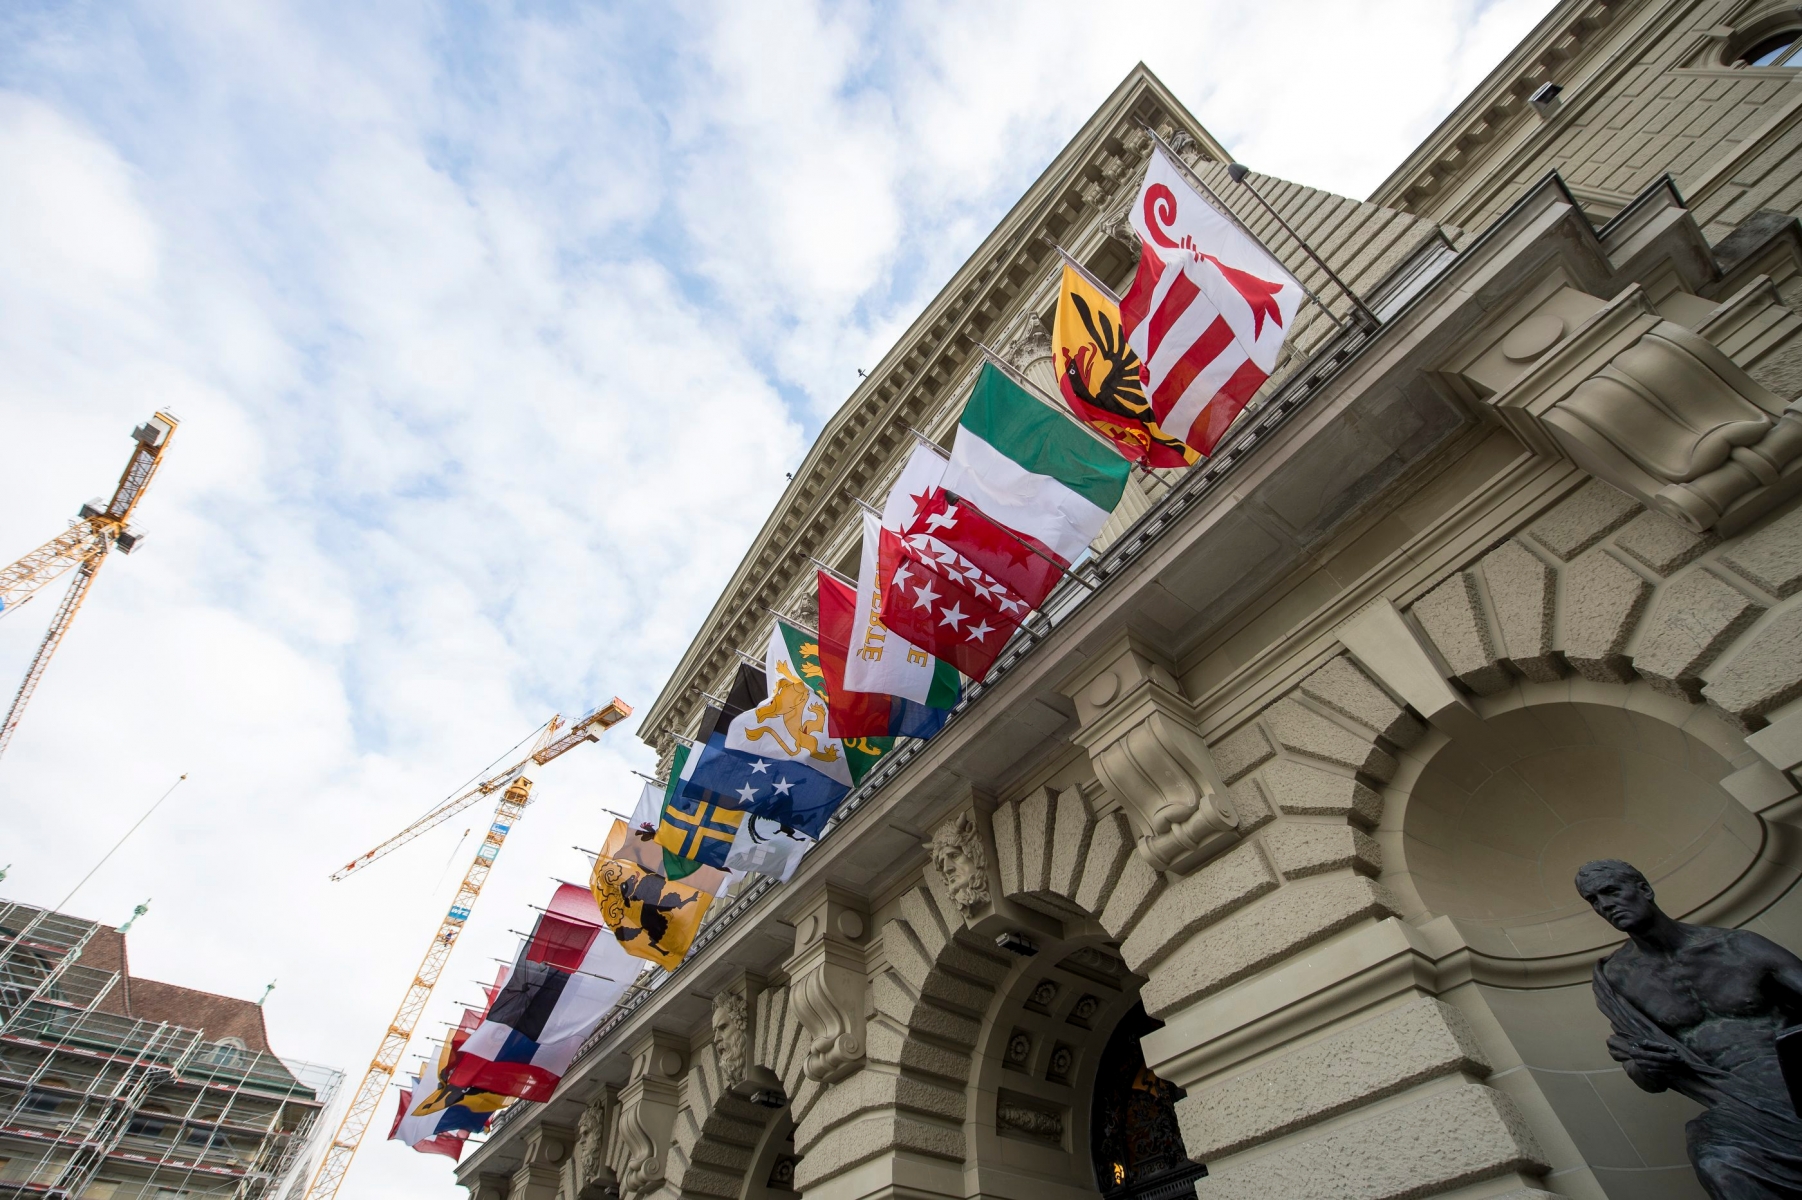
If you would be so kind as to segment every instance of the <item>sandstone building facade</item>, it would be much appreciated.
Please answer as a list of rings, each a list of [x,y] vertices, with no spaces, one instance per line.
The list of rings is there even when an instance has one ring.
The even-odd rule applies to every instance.
[[[1135,481],[1086,569],[937,739],[895,755],[864,784],[788,885],[752,881],[714,916],[684,967],[606,1021],[550,1103],[516,1107],[457,1173],[479,1200],[1010,1197],[1369,1198],[1432,1196],[1699,1197],[1682,1141],[1689,1101],[1639,1092],[1608,1057],[1587,978],[1618,938],[1573,892],[1573,869],[1595,856],[1635,861],[1681,919],[1753,928],[1802,950],[1802,288],[1802,69],[1783,64],[1802,29],[1802,10],[1770,0],[1564,0],[1367,202],[1251,177],[1381,318],[1372,329],[1226,173],[1227,151],[1143,68],[1126,78],[828,424],[643,725],[664,753],[767,628],[767,610],[809,611],[813,556],[854,563],[857,496],[879,500],[920,428],[945,440],[986,342],[1049,385],[1050,236],[1120,286],[1137,253],[1123,216],[1156,127],[1342,320],[1298,321],[1287,360],[1210,463]]]

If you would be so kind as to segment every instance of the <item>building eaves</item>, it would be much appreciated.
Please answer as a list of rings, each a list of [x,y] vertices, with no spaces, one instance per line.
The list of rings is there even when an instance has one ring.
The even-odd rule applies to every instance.
[[[1538,120],[1527,99],[1540,85],[1562,79],[1569,73],[1565,65],[1579,55],[1602,27],[1618,25],[1629,11],[1641,6],[1642,0],[1561,0],[1512,51],[1369,196],[1372,203],[1423,213],[1434,210],[1434,197],[1445,194],[1451,184],[1469,174],[1486,146],[1523,122]]]
[[[1114,198],[1101,184],[1107,159],[1120,159],[1120,139],[1136,135],[1136,120],[1164,123],[1193,137],[1207,156],[1224,161],[1227,152],[1143,64],[1138,64],[1063,149],[827,423],[640,725],[639,737],[663,753],[672,745],[671,732],[684,732],[700,709],[697,687],[706,688],[732,668],[736,650],[750,648],[769,608],[781,605],[787,585],[806,571],[808,554],[822,548],[856,511],[854,500],[911,441],[905,425],[921,423],[970,362],[978,340],[996,339],[1015,315],[1021,299],[1048,272],[1053,253],[1039,235],[1066,236]]]

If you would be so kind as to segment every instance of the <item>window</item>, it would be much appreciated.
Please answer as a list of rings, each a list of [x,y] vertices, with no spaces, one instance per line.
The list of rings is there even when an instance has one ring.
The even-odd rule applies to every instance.
[[[1739,61],[1748,66],[1762,67],[1781,66],[1795,67],[1802,66],[1802,30],[1792,29],[1766,37],[1755,43],[1739,56]]]
[[[207,1058],[212,1065],[231,1068],[240,1066],[249,1060],[248,1046],[243,1040],[235,1037],[226,1037],[221,1039],[208,1051]]]

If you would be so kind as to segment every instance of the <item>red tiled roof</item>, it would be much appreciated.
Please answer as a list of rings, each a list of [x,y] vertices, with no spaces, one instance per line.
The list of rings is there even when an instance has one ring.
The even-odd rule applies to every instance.
[[[127,937],[114,927],[102,925],[87,942],[77,960],[82,966],[121,973],[120,981],[98,1006],[104,1011],[135,1018],[167,1023],[202,1031],[207,1042],[236,1037],[252,1052],[271,1053],[261,1007],[253,1002],[135,976],[130,973]]]
[[[165,1022],[204,1031],[206,1041],[218,1041],[231,1036],[241,1040],[250,1051],[272,1054],[267,1038],[262,1008],[253,1002],[146,979],[132,978],[130,982],[129,1015],[135,1018]]]

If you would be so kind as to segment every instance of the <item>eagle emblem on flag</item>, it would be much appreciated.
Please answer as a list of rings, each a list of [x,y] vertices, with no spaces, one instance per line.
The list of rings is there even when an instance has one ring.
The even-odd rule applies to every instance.
[[[1061,394],[1077,418],[1113,443],[1125,459],[1152,467],[1183,467],[1197,460],[1200,454],[1161,429],[1143,387],[1143,367],[1138,353],[1129,342],[1118,304],[1066,262],[1054,321],[1053,353]]]

